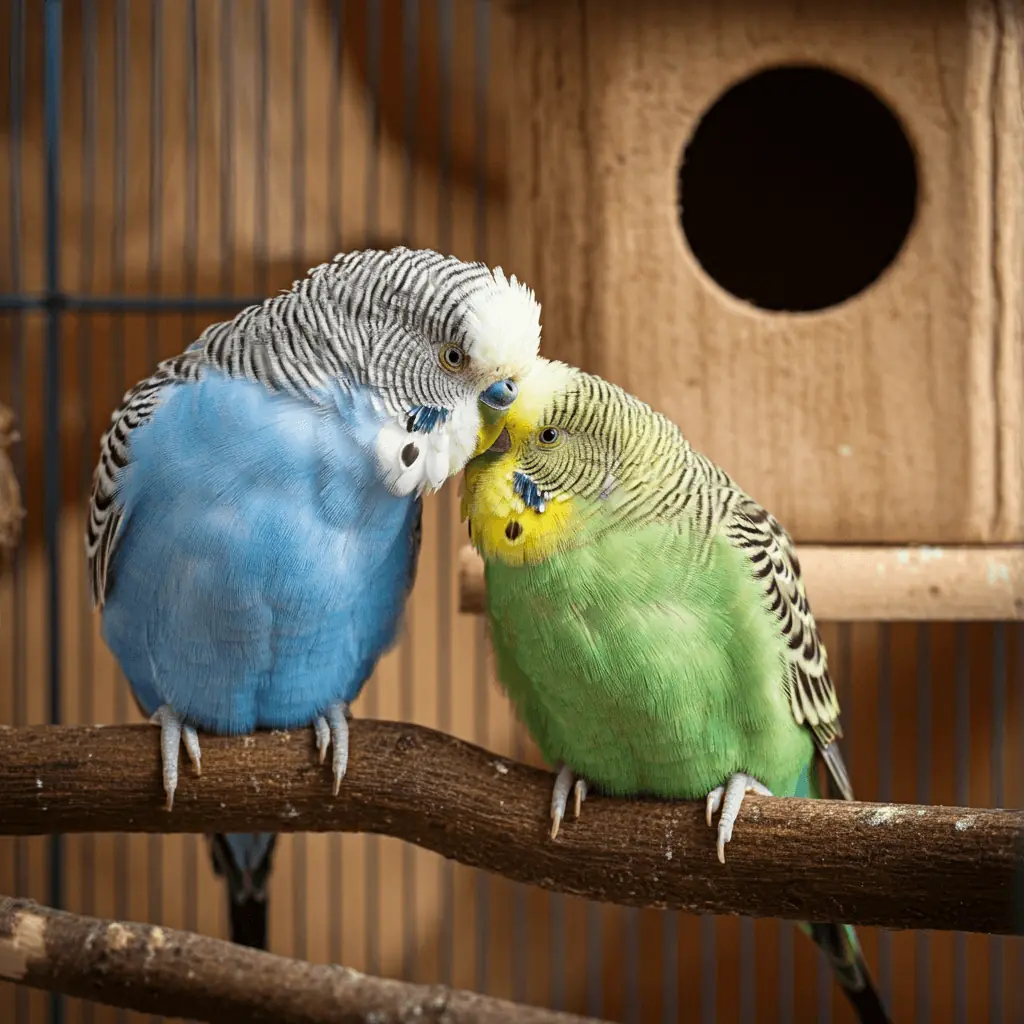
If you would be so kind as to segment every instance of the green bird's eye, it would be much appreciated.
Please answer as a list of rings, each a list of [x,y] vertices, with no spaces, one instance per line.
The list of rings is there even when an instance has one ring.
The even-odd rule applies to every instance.
[[[538,442],[543,447],[552,447],[559,443],[563,436],[561,431],[557,428],[549,426],[542,429],[538,434]]]

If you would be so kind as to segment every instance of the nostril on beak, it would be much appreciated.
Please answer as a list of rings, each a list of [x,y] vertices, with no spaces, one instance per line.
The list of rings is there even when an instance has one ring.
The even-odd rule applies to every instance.
[[[518,387],[514,380],[506,379],[493,384],[481,394],[481,400],[490,407],[499,410],[503,410],[509,408],[518,396]]]

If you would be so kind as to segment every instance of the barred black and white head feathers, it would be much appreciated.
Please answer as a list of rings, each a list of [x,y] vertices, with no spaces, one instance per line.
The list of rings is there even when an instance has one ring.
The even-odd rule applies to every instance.
[[[382,477],[393,493],[403,495],[437,488],[460,471],[475,451],[482,424],[482,397],[493,392],[508,399],[537,356],[540,338],[540,307],[529,287],[480,262],[467,262],[429,250],[395,249],[345,253],[311,270],[289,290],[241,311],[233,320],[211,325],[185,352],[162,362],[154,373],[127,392],[102,439],[100,459],[94,477],[86,544],[94,602],[102,603],[108,564],[122,519],[116,497],[119,474],[130,458],[130,432],[149,419],[167,387],[199,378],[208,368],[258,381],[269,389],[316,401],[334,386],[366,389],[382,421],[375,449]]]

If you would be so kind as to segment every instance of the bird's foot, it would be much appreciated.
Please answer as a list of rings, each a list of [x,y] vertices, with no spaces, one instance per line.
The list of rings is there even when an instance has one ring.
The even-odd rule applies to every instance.
[[[553,789],[551,803],[551,813],[552,825],[550,834],[552,839],[556,838],[565,814],[570,791],[574,793],[574,817],[578,819],[581,811],[581,806],[587,795],[588,789],[588,783],[584,778],[576,776],[571,769],[563,764],[559,769]]]
[[[349,740],[348,718],[350,714],[348,702],[337,702],[329,707],[326,716],[319,716],[314,723],[314,727],[320,763],[324,763],[328,748],[332,742],[334,747],[332,760],[333,782],[333,795],[337,795],[347,768]]]
[[[164,788],[166,795],[166,810],[171,811],[178,780],[179,745],[183,743],[190,760],[194,767],[197,775],[201,775],[201,754],[197,732],[194,727],[184,724],[171,707],[165,704],[159,707],[150,719],[151,723],[158,724],[161,728],[161,746]]]
[[[746,793],[751,792],[766,796],[772,796],[771,791],[755,778],[745,773],[733,773],[725,784],[717,787],[708,793],[706,800],[706,824],[711,827],[713,814],[721,808],[721,814],[718,827],[717,851],[719,862],[725,864],[725,846],[731,839],[734,824]]]

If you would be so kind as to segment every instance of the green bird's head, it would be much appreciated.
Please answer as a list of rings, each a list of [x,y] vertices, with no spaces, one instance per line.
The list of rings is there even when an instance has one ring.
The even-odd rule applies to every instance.
[[[515,565],[540,562],[558,551],[582,544],[591,529],[633,518],[642,518],[657,506],[669,476],[688,447],[676,427],[640,400],[607,381],[563,363],[539,357],[528,375],[520,381],[519,398],[509,412],[503,429],[489,449],[467,464],[461,504],[462,519],[468,519],[471,540],[484,557]]]

